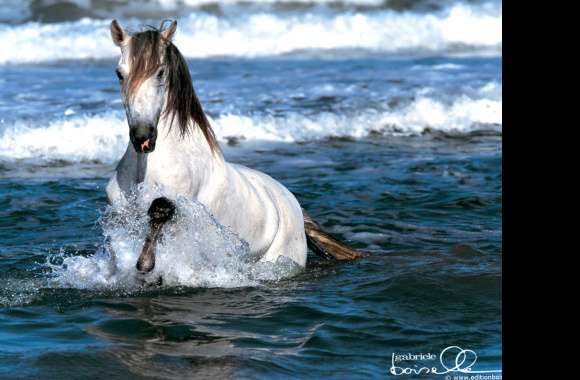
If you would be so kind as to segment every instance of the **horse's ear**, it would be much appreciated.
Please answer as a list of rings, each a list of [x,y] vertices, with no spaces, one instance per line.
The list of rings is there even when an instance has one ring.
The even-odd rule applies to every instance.
[[[171,23],[166,29],[161,32],[161,34],[164,40],[167,42],[171,41],[176,30],[177,25],[177,21],[173,20]]]
[[[127,41],[128,36],[124,29],[122,27],[117,21],[118,20],[113,20],[111,23],[111,28],[110,26],[112,40],[115,44],[116,45],[120,47],[124,45]]]

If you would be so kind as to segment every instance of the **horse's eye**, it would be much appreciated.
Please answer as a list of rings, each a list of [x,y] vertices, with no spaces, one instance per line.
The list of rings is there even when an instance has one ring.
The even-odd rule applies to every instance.
[[[164,70],[162,68],[158,73],[157,78],[158,76],[159,81],[160,80],[163,78],[164,74]]]
[[[118,69],[115,71],[117,76],[119,80],[119,81],[123,81],[124,78],[123,77],[119,70]]]

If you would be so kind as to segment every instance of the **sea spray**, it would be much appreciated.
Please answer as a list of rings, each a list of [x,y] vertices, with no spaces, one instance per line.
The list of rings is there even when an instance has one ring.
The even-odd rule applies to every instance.
[[[87,257],[80,255],[66,255],[62,252],[50,256],[46,265],[51,268],[50,285],[56,287],[107,290],[134,290],[160,283],[165,287],[181,286],[198,287],[235,287],[258,286],[264,281],[277,280],[295,274],[299,269],[295,264],[284,261],[273,263],[262,263],[250,253],[248,244],[230,229],[218,223],[201,203],[182,197],[177,199],[177,216],[164,227],[163,236],[157,247],[156,265],[152,272],[146,275],[139,274],[135,266],[144,241],[148,221],[146,211],[151,200],[162,194],[158,189],[147,189],[141,186],[125,205],[107,207],[99,222],[103,231],[104,242],[94,255]]]

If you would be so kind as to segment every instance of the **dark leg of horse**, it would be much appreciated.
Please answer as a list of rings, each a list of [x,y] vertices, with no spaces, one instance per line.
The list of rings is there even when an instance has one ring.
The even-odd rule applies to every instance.
[[[165,197],[157,198],[152,202],[148,211],[149,221],[149,230],[141,253],[136,265],[138,271],[145,274],[153,270],[155,263],[155,250],[157,242],[161,235],[162,227],[173,218],[176,208],[174,203]]]

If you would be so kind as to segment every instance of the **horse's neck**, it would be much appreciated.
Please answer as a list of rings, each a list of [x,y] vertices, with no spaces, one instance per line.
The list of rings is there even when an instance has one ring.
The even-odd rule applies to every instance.
[[[173,123],[164,116],[160,121],[158,127],[156,144],[163,152],[176,154],[193,151],[203,159],[207,158],[211,158],[211,150],[200,128],[196,125],[194,121],[190,120],[191,124],[188,132],[184,134],[181,133],[178,123]]]

